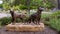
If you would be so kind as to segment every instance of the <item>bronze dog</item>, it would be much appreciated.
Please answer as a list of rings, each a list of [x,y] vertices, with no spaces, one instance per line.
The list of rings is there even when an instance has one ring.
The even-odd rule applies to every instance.
[[[13,11],[15,10],[10,10],[10,11],[12,18],[12,22],[15,23],[17,18],[20,18],[22,21],[23,23],[23,18],[26,16],[23,14],[18,14]]]
[[[38,8],[37,12],[31,15],[27,21],[29,23],[33,22],[34,24],[39,24],[41,18],[41,14],[43,10],[43,8],[39,7]],[[36,22],[37,23],[35,23],[35,22]]]

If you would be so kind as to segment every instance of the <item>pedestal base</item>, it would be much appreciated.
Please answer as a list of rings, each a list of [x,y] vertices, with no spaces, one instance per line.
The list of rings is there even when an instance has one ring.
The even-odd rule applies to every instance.
[[[6,26],[6,30],[11,31],[44,31],[44,24],[42,23],[39,24],[41,25],[33,25],[29,24],[25,25],[23,24],[17,25],[15,24],[16,25],[9,24]],[[18,22],[18,24],[19,24],[19,23]]]

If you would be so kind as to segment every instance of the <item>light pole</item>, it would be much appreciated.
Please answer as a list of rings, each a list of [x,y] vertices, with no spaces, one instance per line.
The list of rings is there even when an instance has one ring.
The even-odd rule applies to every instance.
[[[58,8],[60,11],[60,0],[58,0]]]
[[[45,7],[46,3],[46,0],[43,0],[44,8],[46,11],[46,5]]]
[[[27,1],[26,4],[28,8],[27,9],[29,15],[30,17],[30,1],[32,0],[25,0]]]

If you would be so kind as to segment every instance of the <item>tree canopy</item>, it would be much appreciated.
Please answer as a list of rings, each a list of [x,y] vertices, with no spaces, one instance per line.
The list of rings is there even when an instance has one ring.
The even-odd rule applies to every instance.
[[[43,1],[45,0],[3,0],[3,4],[2,4],[4,9],[10,9],[11,7],[15,9],[26,9],[30,8],[31,9],[35,9],[39,6],[50,8],[55,7],[55,6],[56,5],[52,4],[53,3],[48,0]],[[45,3],[44,4],[44,2],[45,2]]]

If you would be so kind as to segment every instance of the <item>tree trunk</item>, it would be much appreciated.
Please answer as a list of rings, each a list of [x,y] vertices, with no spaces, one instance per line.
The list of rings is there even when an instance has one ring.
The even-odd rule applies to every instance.
[[[29,13],[30,16],[30,1],[32,0],[26,0],[26,4],[28,8],[27,9],[27,10]]]
[[[60,11],[60,0],[58,0],[58,8]]]

